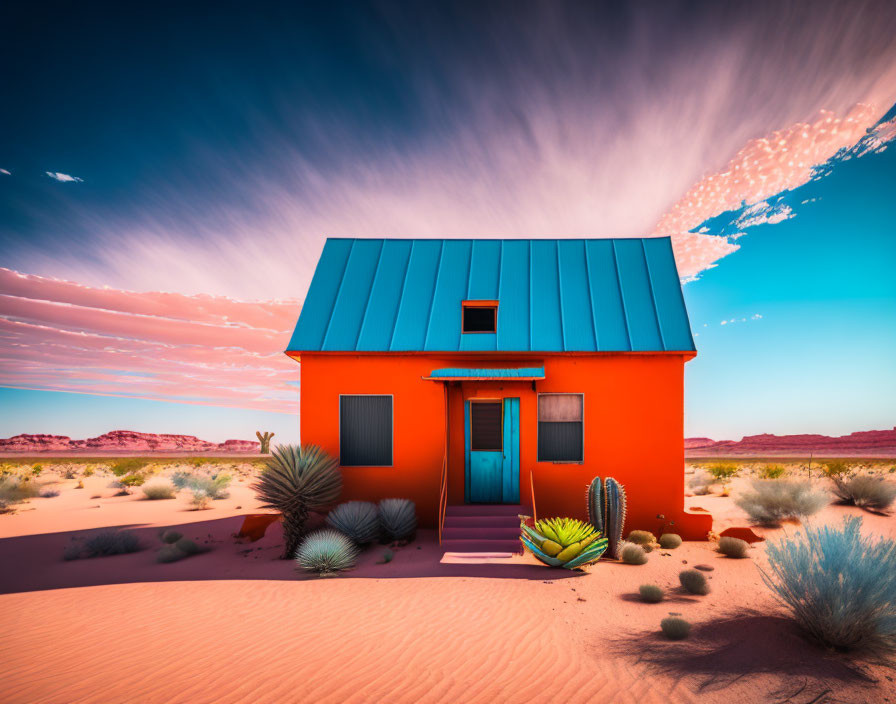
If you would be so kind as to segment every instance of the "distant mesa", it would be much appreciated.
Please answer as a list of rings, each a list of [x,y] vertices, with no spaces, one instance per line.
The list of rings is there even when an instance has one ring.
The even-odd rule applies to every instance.
[[[258,454],[260,450],[260,443],[256,441],[229,439],[222,443],[215,443],[202,440],[194,436],[184,435],[144,433],[124,430],[115,430],[87,440],[73,440],[66,436],[38,434],[34,435],[24,434],[5,439],[0,439],[0,453],[34,453],[41,452],[64,453],[123,453],[127,454],[143,452],[160,453],[198,453],[203,452],[219,454]]]
[[[855,432],[848,435],[836,437],[814,434],[783,435],[763,434],[743,437],[740,441],[723,440],[717,442],[707,438],[689,438],[685,440],[686,455],[694,457],[715,456],[802,456],[816,455],[832,457],[841,456],[896,457],[896,427],[891,430],[879,430]]]

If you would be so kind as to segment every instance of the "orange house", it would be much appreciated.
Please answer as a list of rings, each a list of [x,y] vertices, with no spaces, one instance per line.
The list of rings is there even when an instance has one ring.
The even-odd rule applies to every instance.
[[[344,480],[343,500],[400,497],[415,501],[421,525],[441,528],[446,511],[484,517],[478,524],[489,526],[488,517],[534,510],[540,516],[586,517],[585,488],[595,476],[614,476],[626,489],[628,502],[627,529],[659,530],[661,513],[684,539],[704,539],[711,526],[711,516],[684,510],[683,365],[696,354],[669,238],[571,240],[493,240],[327,239],[286,354],[301,362],[301,442],[318,444],[339,458]]]

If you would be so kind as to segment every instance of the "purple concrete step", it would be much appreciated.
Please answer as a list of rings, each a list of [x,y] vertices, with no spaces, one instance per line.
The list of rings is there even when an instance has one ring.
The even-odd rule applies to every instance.
[[[443,538],[441,548],[446,552],[504,552],[521,553],[523,549],[522,544],[518,539],[510,540],[489,540],[459,539],[447,540]]]
[[[518,539],[520,532],[518,525],[507,527],[447,527],[443,528],[442,536],[443,540],[464,539],[514,540]]]
[[[520,514],[531,515],[531,511],[527,508],[520,505],[496,504],[466,504],[464,505],[450,505],[446,507],[446,516],[516,516]]]
[[[505,528],[518,530],[520,521],[516,515],[510,516],[446,516],[443,525],[443,529],[447,529],[452,527],[463,528],[472,528],[476,527],[489,528]]]

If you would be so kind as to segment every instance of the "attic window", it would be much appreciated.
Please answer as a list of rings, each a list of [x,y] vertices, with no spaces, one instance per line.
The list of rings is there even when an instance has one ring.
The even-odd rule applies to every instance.
[[[463,304],[463,312],[462,333],[496,333],[497,313],[498,301],[465,301]]]

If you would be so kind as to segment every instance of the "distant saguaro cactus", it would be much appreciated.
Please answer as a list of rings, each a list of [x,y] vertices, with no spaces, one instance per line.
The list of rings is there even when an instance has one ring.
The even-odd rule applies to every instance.
[[[270,440],[274,437],[275,433],[271,432],[265,432],[263,435],[260,431],[256,431],[256,436],[257,436],[261,446],[260,449],[261,454],[270,454]]]

